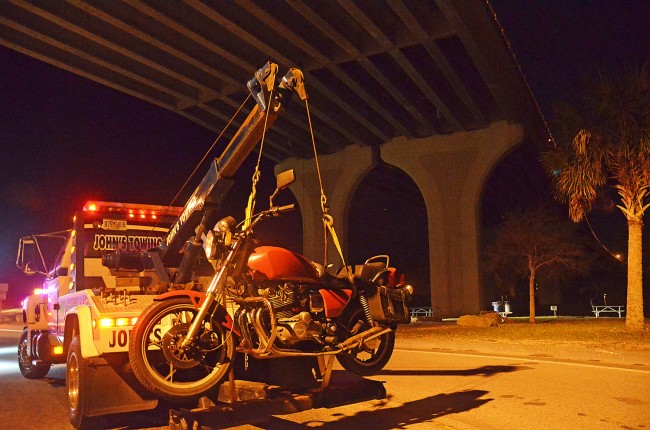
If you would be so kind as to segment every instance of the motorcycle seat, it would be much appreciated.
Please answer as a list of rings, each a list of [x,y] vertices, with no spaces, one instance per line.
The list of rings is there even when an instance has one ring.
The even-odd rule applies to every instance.
[[[378,276],[387,270],[385,264],[381,262],[372,262],[365,264],[344,266],[338,269],[335,274],[328,273],[320,264],[311,262],[318,273],[322,283],[322,287],[329,290],[352,290],[354,297],[359,288],[363,288],[368,286],[374,282]],[[346,267],[349,269],[352,276],[352,283],[348,277]]]
[[[352,265],[344,266],[338,269],[335,275],[340,278],[347,278],[347,274],[346,267],[353,274],[353,278],[357,278],[363,281],[368,282],[373,282],[377,276],[379,274],[386,270],[386,265],[382,262],[370,262],[370,263],[359,265]]]

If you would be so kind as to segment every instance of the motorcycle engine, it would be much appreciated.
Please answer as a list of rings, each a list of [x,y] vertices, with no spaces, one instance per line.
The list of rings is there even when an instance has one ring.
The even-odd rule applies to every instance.
[[[322,343],[320,337],[323,331],[323,327],[321,323],[313,319],[312,315],[309,311],[309,291],[308,287],[300,285],[296,286],[290,283],[286,283],[282,285],[276,285],[265,288],[257,289],[260,296],[265,297],[270,301],[273,306],[275,312],[278,338],[285,344],[290,345],[301,341],[312,340]]]
[[[310,313],[305,311],[303,311],[293,317],[287,318],[278,318],[278,324],[277,329],[278,337],[286,344],[293,344],[300,341],[307,340],[318,340],[318,338],[322,332],[322,326],[319,321],[314,321]]]
[[[275,285],[258,289],[258,293],[259,295],[268,299],[272,305],[277,318],[285,318],[295,315],[295,307],[297,288],[288,282],[282,285]]]

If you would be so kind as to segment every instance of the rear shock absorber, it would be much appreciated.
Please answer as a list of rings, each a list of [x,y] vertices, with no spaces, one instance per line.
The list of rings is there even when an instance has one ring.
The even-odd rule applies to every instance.
[[[367,323],[371,325],[374,325],[374,321],[370,312],[370,310],[367,298],[364,292],[360,292],[359,295],[359,301],[363,310]]]

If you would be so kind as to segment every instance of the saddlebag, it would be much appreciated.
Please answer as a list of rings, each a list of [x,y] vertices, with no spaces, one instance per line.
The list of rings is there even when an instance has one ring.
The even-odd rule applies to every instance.
[[[403,288],[395,288],[384,286],[377,286],[375,292],[367,295],[371,315],[376,322],[383,323],[389,323],[406,324],[410,323],[410,315],[407,303],[409,295]]]

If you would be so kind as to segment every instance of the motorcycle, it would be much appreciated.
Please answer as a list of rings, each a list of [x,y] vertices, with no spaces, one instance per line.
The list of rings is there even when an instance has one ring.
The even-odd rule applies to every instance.
[[[196,240],[215,269],[215,273],[204,292],[181,290],[164,293],[143,311],[132,330],[129,345],[129,360],[134,373],[143,386],[159,397],[174,401],[195,399],[210,392],[226,379],[233,366],[237,352],[258,359],[276,359],[288,357],[316,357],[335,356],[345,369],[364,376],[378,373],[390,359],[394,346],[396,325],[410,322],[408,300],[413,290],[390,264],[389,256],[383,255],[370,258],[363,265],[345,266],[333,274],[321,265],[310,261],[300,254],[275,246],[256,246],[254,228],[266,219],[279,216],[294,209],[294,205],[273,206],[273,197],[296,180],[292,170],[278,175],[276,190],[270,198],[270,207],[238,225],[232,217],[221,219],[205,234],[205,226],[199,225],[196,237],[204,237],[203,241]]]

